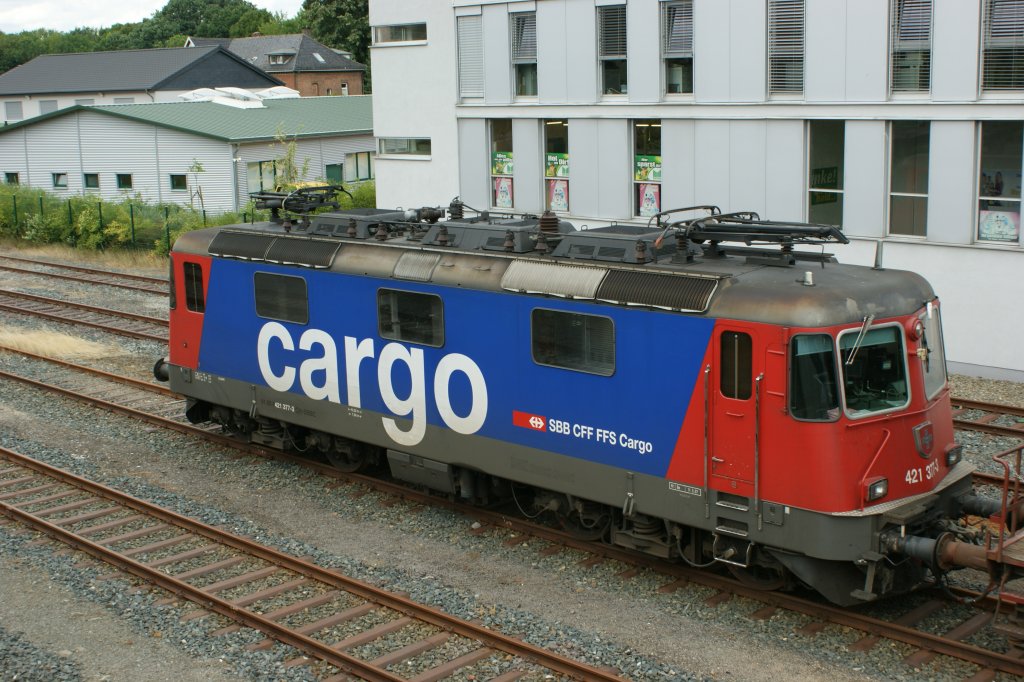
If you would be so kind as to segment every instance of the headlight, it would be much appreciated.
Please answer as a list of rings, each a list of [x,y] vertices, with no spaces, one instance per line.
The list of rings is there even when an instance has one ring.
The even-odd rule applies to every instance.
[[[888,492],[888,482],[886,478],[880,478],[868,483],[866,491],[866,500],[870,502],[880,499],[886,496]]]
[[[946,465],[950,468],[954,467],[962,458],[962,446],[958,444],[951,447],[946,453]]]

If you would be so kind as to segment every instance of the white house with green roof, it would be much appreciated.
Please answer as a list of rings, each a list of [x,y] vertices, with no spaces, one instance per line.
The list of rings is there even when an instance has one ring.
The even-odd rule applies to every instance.
[[[95,196],[109,201],[135,195],[148,202],[190,205],[215,213],[238,210],[247,204],[250,192],[274,188],[277,160],[284,155],[284,146],[276,141],[283,135],[296,143],[295,164],[306,167],[304,180],[361,181],[373,178],[372,99],[367,96],[234,100],[228,97],[205,101],[94,106],[76,106],[0,127],[0,178],[4,183],[27,185],[60,195]]]

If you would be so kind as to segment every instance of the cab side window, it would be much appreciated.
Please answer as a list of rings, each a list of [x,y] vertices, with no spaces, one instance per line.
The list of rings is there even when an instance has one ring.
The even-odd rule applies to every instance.
[[[184,283],[187,309],[192,312],[205,313],[205,300],[203,284],[203,275],[202,266],[197,263],[186,262],[184,265]]]
[[[748,400],[751,396],[752,372],[752,341],[750,335],[740,332],[726,331],[721,334],[720,341],[721,372],[720,379],[720,389],[723,396],[741,400]]]

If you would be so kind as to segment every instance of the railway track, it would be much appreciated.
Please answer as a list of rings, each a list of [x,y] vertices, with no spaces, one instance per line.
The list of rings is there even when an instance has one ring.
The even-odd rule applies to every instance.
[[[76,266],[55,262],[1,254],[0,259],[0,270],[14,273],[54,278],[91,284],[95,284],[168,296],[168,279],[100,269]],[[1,261],[23,264],[28,267],[5,264]],[[32,268],[47,268],[47,270],[38,270]]]
[[[939,654],[966,661],[978,667],[976,680],[992,679],[996,672],[1024,676],[1024,652],[1007,639],[1006,651],[992,651],[965,641],[990,624],[996,611],[1006,612],[995,599],[968,592],[961,594],[977,601],[977,609],[965,613],[961,625],[938,633],[926,631],[929,623],[941,609],[964,607],[946,599],[939,592],[895,618],[884,619],[872,616],[869,609],[843,609],[788,593],[762,591],[726,576],[695,570],[613,547],[579,541],[563,531],[513,518],[501,512],[465,506],[447,500],[443,503],[478,521],[477,533],[493,533],[510,546],[539,538],[548,544],[541,554],[552,554],[571,549],[588,554],[581,563],[592,565],[607,561],[620,562],[628,566],[620,575],[627,580],[643,569],[654,571],[667,579],[660,591],[669,592],[695,585],[712,589],[713,595],[703,599],[710,607],[740,596],[750,599],[761,605],[749,614],[752,619],[770,618],[780,611],[802,613],[809,621],[797,632],[810,638],[829,624],[854,628],[864,633],[854,648],[864,651],[884,640],[898,641],[914,648],[907,658],[907,665],[922,666]],[[66,372],[87,374],[89,379],[58,378],[57,373],[46,382],[4,372],[0,378],[14,380],[168,428],[192,434],[250,453],[300,463],[334,480],[339,479],[419,504],[436,505],[439,498],[389,482],[356,474],[344,474],[327,465],[284,453],[244,444],[228,436],[184,423],[176,397],[161,386],[115,376],[67,363],[59,363]],[[83,397],[72,385],[89,388]],[[33,356],[36,361],[50,363],[50,359]],[[137,393],[124,392],[128,386]],[[177,418],[160,415],[177,414]]]
[[[0,309],[17,314],[39,317],[60,322],[81,325],[133,338],[151,340],[166,343],[167,339],[168,322],[164,319],[123,311],[77,303],[0,288]]]
[[[293,660],[303,663],[317,661],[332,667],[317,672],[328,679],[347,679],[348,673],[365,680],[430,682],[456,674],[469,675],[479,663],[486,670],[502,670],[494,679],[511,681],[538,670],[584,680],[620,681],[621,677],[586,665],[348,577],[71,474],[5,448],[0,448],[0,513],[193,603],[197,608],[183,617],[189,620],[214,613],[264,633],[271,639],[254,646],[261,649],[276,641],[291,645],[305,656]],[[368,660],[353,654],[368,644],[384,640],[402,630],[416,631],[415,641]],[[416,658],[427,651],[443,651],[444,663],[417,667]],[[264,606],[272,602],[274,609],[264,612]]]

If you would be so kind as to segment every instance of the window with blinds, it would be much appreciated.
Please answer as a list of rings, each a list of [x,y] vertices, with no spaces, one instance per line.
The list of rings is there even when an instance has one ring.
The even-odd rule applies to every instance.
[[[483,97],[484,92],[482,31],[481,16],[461,16],[457,18],[458,72],[460,97]]]
[[[890,0],[890,83],[892,92],[926,92],[930,91],[932,0]]]
[[[1024,0],[984,0],[983,9],[983,51],[982,90],[1024,90]]]
[[[768,9],[769,94],[802,94],[804,77],[804,23],[805,13],[804,0],[769,0]]]
[[[667,94],[693,93],[693,0],[676,0],[669,2],[663,2],[661,14],[662,56],[664,67],[664,87]]]
[[[598,6],[598,27],[599,31],[598,50],[602,76],[602,94],[627,94],[626,59],[627,55],[626,5]]]
[[[537,53],[536,30],[536,12],[519,12],[510,15],[511,37],[511,60],[513,64],[516,96],[537,96]]]

